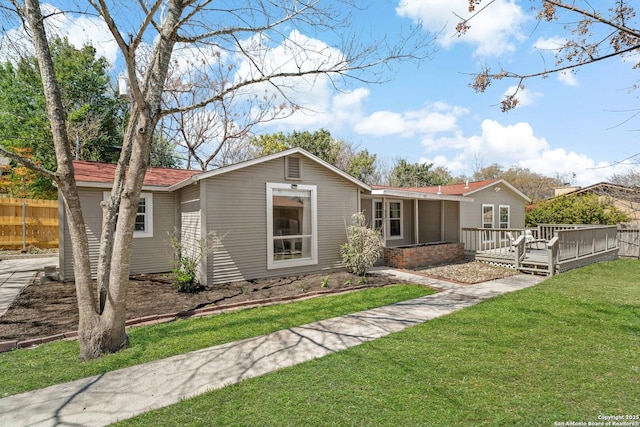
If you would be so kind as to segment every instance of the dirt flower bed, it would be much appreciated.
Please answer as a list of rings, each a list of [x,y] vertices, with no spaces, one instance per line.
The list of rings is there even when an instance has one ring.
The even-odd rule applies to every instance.
[[[191,310],[213,305],[222,305],[241,302],[256,301],[277,297],[284,298],[308,294],[314,291],[337,290],[347,290],[361,285],[360,278],[345,271],[326,274],[309,275],[284,278],[237,282],[207,287],[196,293],[180,293],[172,286],[170,274],[137,275],[131,278],[128,291],[127,319]],[[27,287],[4,316],[0,317],[0,341],[21,340],[43,337],[77,330],[78,314],[74,282],[55,282],[41,283],[37,281]],[[371,286],[381,286],[397,283],[397,280],[381,275],[367,275],[364,284]]]
[[[473,284],[496,279],[507,277],[520,273],[514,269],[498,266],[480,262],[473,261],[471,262],[465,262],[443,265],[432,266],[417,270],[421,273],[432,277],[464,284]]]

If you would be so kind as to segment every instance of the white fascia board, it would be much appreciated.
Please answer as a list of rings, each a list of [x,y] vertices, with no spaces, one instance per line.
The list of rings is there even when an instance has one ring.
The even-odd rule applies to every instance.
[[[474,202],[473,198],[462,196],[438,194],[417,192],[394,189],[375,189],[371,191],[372,196],[383,197],[390,197],[405,198],[425,200],[445,200],[449,201]]]
[[[76,183],[78,188],[89,188],[109,190],[113,187],[112,183],[105,183],[91,182],[81,181]],[[155,186],[143,185],[142,190],[140,191],[153,192],[171,192],[170,187],[162,186]]]
[[[523,199],[528,203],[530,203],[531,199],[523,193],[508,182],[503,179],[500,180],[485,186],[463,194],[465,196],[470,195],[477,192],[499,185],[504,185]]]

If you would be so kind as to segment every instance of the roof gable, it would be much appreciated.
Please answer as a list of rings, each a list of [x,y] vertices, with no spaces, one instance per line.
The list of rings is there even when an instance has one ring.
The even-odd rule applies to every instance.
[[[501,184],[506,186],[524,200],[529,201],[531,200],[525,195],[506,181],[502,179],[491,179],[482,181],[468,182],[446,185],[423,187],[399,187],[377,186],[371,186],[375,190],[379,190],[388,189],[398,191],[439,195],[456,196],[470,196],[479,191]]]
[[[223,174],[253,166],[259,164],[295,154],[301,155],[314,162],[337,174],[346,180],[351,182],[361,188],[368,191],[372,188],[365,183],[359,180],[327,162],[301,148],[297,147],[280,152],[257,158],[208,171],[193,176],[188,180],[177,183],[170,188],[170,190],[175,190],[183,187],[192,182],[214,177]]]
[[[77,183],[82,186],[112,186],[114,179],[117,164],[83,161],[73,161],[74,171],[74,175]],[[203,171],[165,168],[149,167],[146,172],[144,179],[144,186],[161,187],[169,187],[202,172]]]
[[[640,187],[633,187],[610,183],[604,182],[600,182],[587,187],[582,188],[554,197],[558,197],[588,193],[602,194],[614,192],[617,197],[621,197],[627,195],[636,195],[640,194]]]

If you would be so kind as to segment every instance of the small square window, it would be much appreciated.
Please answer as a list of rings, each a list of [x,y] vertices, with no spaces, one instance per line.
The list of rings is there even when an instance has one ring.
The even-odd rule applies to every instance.
[[[135,220],[133,237],[138,238],[153,237],[153,195],[150,193],[141,193]],[[103,192],[103,200],[107,200],[110,196],[110,192]]]

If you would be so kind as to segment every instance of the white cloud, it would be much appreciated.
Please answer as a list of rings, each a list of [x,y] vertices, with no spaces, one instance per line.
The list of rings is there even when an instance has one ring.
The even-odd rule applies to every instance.
[[[70,14],[57,13],[52,15],[46,20],[48,27],[48,31],[53,32],[60,36],[67,37],[72,45],[79,48],[86,44],[91,44],[96,50],[98,56],[104,56],[112,66],[116,60],[119,49],[103,19],[86,15],[75,16]],[[56,9],[52,6],[44,4],[43,7],[43,14],[51,13]]]
[[[405,130],[405,120],[401,114],[389,111],[378,111],[364,118],[361,122],[357,123],[354,129],[357,133],[377,136],[402,134]]]
[[[69,13],[61,13],[60,9],[45,3],[42,6],[43,15],[48,15],[45,23],[48,36],[68,37],[70,44],[79,49],[88,44],[94,46],[98,57],[103,56],[114,67],[119,49],[108,28],[101,18],[84,15],[73,15]],[[9,30],[5,33],[0,44],[3,48],[0,58],[3,61],[12,59],[11,52],[3,46],[16,46],[23,52],[34,52],[29,36],[24,32],[24,28],[20,26]]]
[[[504,96],[508,96],[516,93],[516,98],[518,99],[518,103],[515,107],[518,108],[535,104],[536,101],[544,96],[541,92],[537,92],[529,90],[523,86],[510,86],[503,94]]]
[[[396,8],[397,14],[423,23],[426,28],[433,32],[439,32],[438,43],[447,48],[458,42],[463,42],[476,46],[476,54],[483,56],[495,56],[514,51],[516,47],[513,40],[523,40],[520,28],[527,18],[521,7],[512,0],[496,0],[484,11],[478,14],[469,21],[470,29],[464,36],[458,38],[455,29],[459,20],[458,16],[468,17],[468,0],[402,0]]]
[[[412,110],[401,113],[386,111],[379,111],[363,118],[354,127],[355,132],[365,135],[397,135],[406,138],[423,137],[439,133],[455,131],[458,127],[458,119],[469,112],[466,108],[451,106],[442,102],[438,102],[418,110]]]
[[[506,169],[512,166],[523,167],[546,176],[554,177],[559,176],[575,181],[576,185],[587,186],[602,181],[614,173],[624,173],[629,165],[611,165],[606,162],[597,163],[587,155],[559,148],[551,148],[545,138],[536,136],[529,124],[523,122],[506,126],[492,120],[484,120],[481,125],[481,134],[465,137],[459,132],[453,137],[443,137],[432,142],[448,152],[429,158],[422,158],[420,162],[432,162],[437,166],[446,166],[454,175],[459,174],[471,175],[478,160],[485,165],[496,163],[502,165]]]
[[[534,44],[534,48],[543,51],[551,51],[555,52],[557,50],[565,44],[567,40],[565,38],[557,37],[552,37],[548,38],[539,38]]]
[[[239,82],[253,78],[259,79],[263,72],[268,74],[305,72],[315,70],[323,70],[330,71],[344,60],[344,55],[339,50],[328,45],[320,40],[308,37],[294,29],[285,40],[277,44],[263,36],[257,35],[243,41],[243,49],[251,55],[251,60],[242,56],[237,57],[239,62],[234,81]],[[275,95],[280,102],[290,101],[303,108],[291,116],[277,123],[279,129],[294,127],[298,129],[318,125],[328,120],[327,114],[330,112],[336,91],[330,77],[325,74],[311,74],[303,76],[272,79],[278,88],[275,92],[272,84],[266,83],[248,85],[246,90],[254,94],[267,92]],[[355,99],[365,96],[369,93],[359,92],[339,99],[337,103],[353,103]],[[260,69],[254,64],[259,61]]]
[[[578,80],[576,76],[573,72],[566,70],[565,70],[558,73],[558,80],[562,83],[569,86],[574,86],[574,87],[579,85]]]

